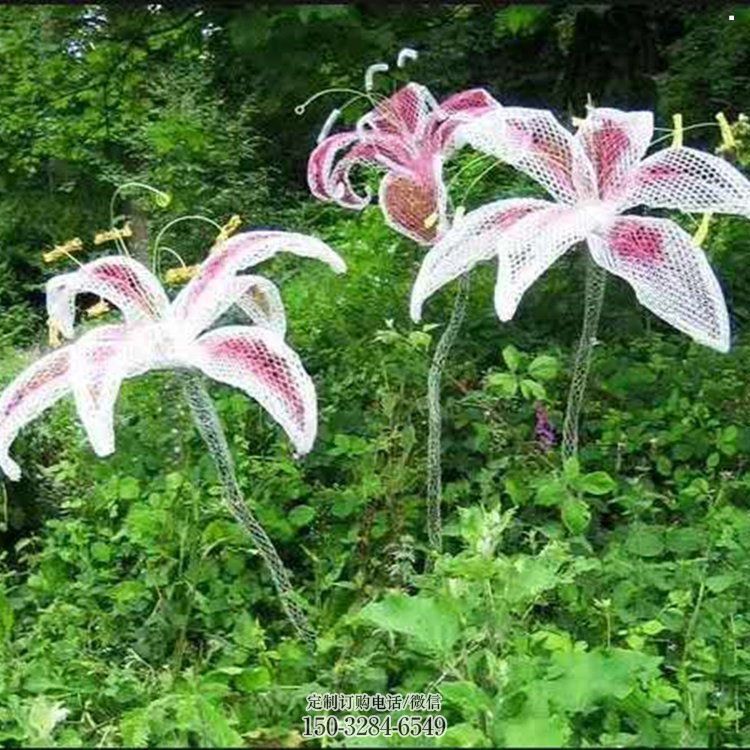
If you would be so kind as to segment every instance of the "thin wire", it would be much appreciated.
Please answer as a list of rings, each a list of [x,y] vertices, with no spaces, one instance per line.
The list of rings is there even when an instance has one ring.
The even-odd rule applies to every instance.
[[[682,132],[704,127],[719,127],[718,123],[707,122],[705,123],[700,123],[684,127]],[[657,128],[660,130],[666,130],[668,134],[652,141],[648,147],[652,147],[658,143],[671,138],[674,132],[674,129],[669,129]]]
[[[160,249],[160,241],[165,232],[175,225],[182,222],[190,220],[202,221],[210,224],[220,232],[222,229],[221,225],[209,218],[201,215],[185,215],[174,219],[167,223],[158,233],[155,240],[153,250],[152,269],[156,272],[157,267],[160,263],[159,255]]]

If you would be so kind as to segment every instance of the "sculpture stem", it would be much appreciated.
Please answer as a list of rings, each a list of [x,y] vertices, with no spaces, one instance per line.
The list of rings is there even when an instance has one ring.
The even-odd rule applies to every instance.
[[[285,613],[300,637],[314,647],[316,635],[303,609],[299,603],[288,573],[272,542],[261,524],[245,501],[237,480],[233,460],[224,432],[214,405],[199,376],[193,373],[186,372],[179,375],[185,398],[191,410],[196,426],[208,449],[214,462],[223,488],[225,501],[230,512],[251,538],[265,563],[278,593]]]
[[[562,444],[562,456],[564,461],[577,455],[579,418],[582,407],[592,356],[593,347],[597,333],[606,285],[606,271],[594,262],[587,251],[587,267],[586,272],[583,325],[574,364],[572,379],[567,404],[563,427]]]
[[[435,552],[440,552],[442,547],[441,501],[442,493],[441,462],[441,413],[440,390],[442,373],[448,357],[457,337],[461,325],[465,316],[470,285],[470,273],[465,273],[459,280],[459,284],[449,321],[437,344],[428,374],[428,385],[427,389],[428,405],[427,487],[428,537],[430,545]]]

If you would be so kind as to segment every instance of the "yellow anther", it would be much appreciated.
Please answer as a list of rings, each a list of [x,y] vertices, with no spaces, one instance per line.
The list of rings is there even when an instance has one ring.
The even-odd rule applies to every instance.
[[[715,116],[720,128],[722,139],[722,150],[733,150],[736,146],[736,141],[732,129],[722,111]]]
[[[105,300],[101,300],[90,307],[86,309],[85,313],[88,318],[95,318],[100,317],[110,311],[111,307]]]
[[[585,122],[585,118],[579,118],[575,116],[574,115],[571,119],[572,125],[577,128],[579,128]]]
[[[119,239],[123,239],[131,237],[133,233],[130,224],[126,223],[122,229],[115,229],[99,232],[95,235],[94,242],[95,246],[103,243]]]
[[[83,244],[80,238],[76,237],[61,245],[57,245],[50,251],[43,253],[42,258],[45,263],[52,263],[70,255],[83,249]]]
[[[436,225],[439,217],[437,212],[434,212],[425,218],[424,223],[424,228],[429,229]]]
[[[188,281],[197,275],[200,266],[198,264],[194,265],[188,266],[183,266],[176,268],[168,269],[165,274],[165,282],[171,284],[180,284]]]
[[[229,219],[222,227],[215,239],[213,247],[216,247],[228,239],[242,225],[242,219],[238,214],[234,214]]]
[[[701,247],[707,238],[709,230],[709,225],[713,215],[712,212],[707,212],[703,214],[701,222],[693,237],[694,244]]]
[[[683,117],[681,113],[675,113],[673,116],[673,127],[674,125],[673,133],[672,148],[679,148],[683,146]]]
[[[48,343],[51,348],[57,348],[62,345],[63,341],[62,332],[55,320],[49,317],[47,321],[48,331]]]

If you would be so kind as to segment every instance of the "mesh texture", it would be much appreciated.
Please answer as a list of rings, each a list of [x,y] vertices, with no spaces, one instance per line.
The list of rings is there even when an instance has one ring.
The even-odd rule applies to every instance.
[[[299,455],[310,451],[316,434],[317,406],[314,386],[297,355],[284,343],[285,319],[279,292],[272,283],[258,276],[237,276],[238,272],[283,250],[323,260],[340,272],[346,267],[338,255],[320,240],[292,233],[260,232],[234,236],[204,262],[196,276],[171,305],[158,281],[145,266],[132,259],[115,256],[94,261],[75,272],[52,279],[48,285],[48,309],[63,332],[73,335],[76,294],[93,292],[121,309],[125,323],[95,328],[70,345],[47,356],[19,375],[0,396],[0,467],[12,480],[20,478],[20,470],[7,451],[21,428],[62,397],[72,392],[79,416],[96,454],[109,455],[114,449],[114,407],[122,381],[155,369],[196,369],[225,384],[235,386],[260,403],[287,433]],[[244,311],[260,325],[224,327],[199,335],[233,304]]]
[[[511,319],[525,290],[567,249],[582,239],[587,239],[595,262],[631,283],[641,304],[698,342],[725,352],[729,345],[728,317],[723,294],[702,252],[674,222],[617,216],[637,205],[693,211],[715,211],[750,216],[750,182],[728,163],[714,156],[684,147],[673,147],[643,158],[653,135],[653,115],[649,112],[631,112],[591,107],[574,135],[561,126],[550,112],[499,106],[458,129],[458,140],[510,163],[545,187],[560,204],[554,208],[533,207],[509,213],[510,201],[498,201],[471,212],[430,250],[425,259],[412,292],[412,316],[418,320],[424,299],[437,289],[495,253],[498,259],[498,278],[494,302],[501,321]]]

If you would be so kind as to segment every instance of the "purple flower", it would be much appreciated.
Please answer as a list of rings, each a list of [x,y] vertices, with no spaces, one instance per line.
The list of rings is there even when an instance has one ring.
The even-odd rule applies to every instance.
[[[557,437],[554,428],[550,422],[548,413],[542,402],[537,402],[535,408],[535,415],[536,419],[535,430],[535,438],[544,450],[550,450],[557,442]]]

